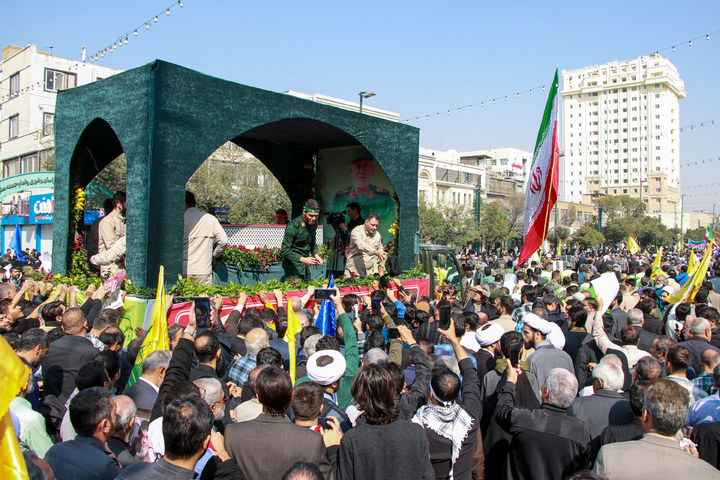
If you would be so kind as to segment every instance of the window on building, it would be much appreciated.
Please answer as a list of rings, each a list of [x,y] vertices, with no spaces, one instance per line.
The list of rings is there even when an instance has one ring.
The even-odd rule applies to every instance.
[[[54,113],[43,113],[43,136],[48,136],[53,134],[54,118]]]
[[[19,115],[15,115],[10,117],[9,118],[9,137],[10,139],[18,137],[19,133]]]
[[[76,75],[64,72],[49,69],[45,69],[45,91],[58,91],[76,87]]]
[[[9,96],[11,97],[19,95],[19,72],[10,77],[10,81]]]

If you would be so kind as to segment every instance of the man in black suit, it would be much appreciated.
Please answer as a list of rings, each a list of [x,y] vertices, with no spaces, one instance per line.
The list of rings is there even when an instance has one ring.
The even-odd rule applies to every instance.
[[[55,395],[61,402],[65,403],[75,388],[75,380],[79,369],[86,364],[93,361],[98,351],[86,337],[86,326],[85,315],[77,307],[65,311],[62,317],[62,326],[65,336],[51,343],[49,351],[42,364],[44,388],[45,395]]]
[[[591,461],[595,458],[600,448],[600,437],[604,429],[611,425],[624,425],[632,422],[634,416],[626,399],[618,393],[624,382],[624,377],[622,369],[613,363],[607,362],[601,362],[592,370],[593,395],[576,398],[568,410],[569,415],[582,420],[589,430],[592,439],[591,448]]]
[[[169,351],[163,350],[154,351],[144,359],[142,366],[142,374],[138,380],[130,387],[124,390],[123,394],[132,399],[138,409],[151,411],[158,395],[159,387],[163,380],[171,358]]]

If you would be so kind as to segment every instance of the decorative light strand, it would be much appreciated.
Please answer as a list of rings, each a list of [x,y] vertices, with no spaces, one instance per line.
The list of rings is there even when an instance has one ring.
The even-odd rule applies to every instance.
[[[511,94],[501,96],[487,100],[447,110],[449,115],[450,110],[457,108],[459,112],[464,108],[469,108],[471,111],[473,106],[479,106],[484,107],[484,102],[491,102],[495,104],[496,100],[508,100],[508,96],[513,95],[520,99],[520,93],[527,93],[531,94],[538,88],[542,88],[543,90],[550,85],[547,84],[540,87],[536,87]],[[716,30],[709,33],[698,36],[687,41],[678,43],[652,52],[652,54],[658,54],[667,50],[676,51],[676,47],[685,46],[693,46],[693,41],[703,39],[709,42],[710,36],[720,32],[720,30]],[[431,114],[417,115],[414,121],[419,122],[420,118],[425,116],[428,121]],[[413,118],[408,118],[402,121],[409,123]],[[439,112],[435,115],[439,118]]]
[[[470,104],[463,105],[458,107],[455,107],[437,112],[416,116],[415,121],[419,121],[423,116],[427,120],[429,120],[431,116],[439,117],[440,113],[447,111],[448,116],[452,110],[456,110],[461,113],[463,108],[467,108],[472,111],[473,107],[478,107],[484,108],[485,103],[491,104],[496,104],[496,101],[508,101],[508,97],[514,96],[520,99],[520,95],[526,93],[533,94],[534,90],[546,91],[544,90],[552,84],[545,84],[525,90],[480,101]],[[409,123],[413,118],[408,118],[402,121]]]
[[[562,153],[568,154],[575,153],[579,155],[585,151],[594,151],[597,149],[599,156],[599,151],[607,149],[621,148],[620,145],[627,145],[627,143],[607,143],[609,144],[593,145],[585,147],[574,147],[566,150]],[[718,125],[720,125],[720,118],[715,119],[684,126],[679,128],[680,133],[685,132],[703,127]],[[678,127],[654,132],[650,135],[645,134],[637,137],[640,141],[648,141],[648,137],[653,136],[658,136],[662,137],[667,134],[674,134]],[[627,132],[617,133],[604,134],[607,135],[625,135]],[[599,148],[602,146],[607,148]]]
[[[83,63],[97,63],[100,59],[105,57],[109,53],[113,53],[118,48],[129,43],[129,38],[131,35],[137,37],[144,26],[146,30],[149,30],[151,23],[158,23],[159,17],[163,14],[169,17],[171,8],[177,7],[181,8],[184,6],[183,1],[179,0],[174,2],[169,6],[140,25],[117,37],[116,41],[100,49],[88,57],[85,54],[85,47],[82,47],[82,59]]]
[[[659,50],[652,52],[658,54],[661,52],[669,50],[675,52],[677,47],[685,46],[692,47],[694,40],[699,40],[703,39],[707,41],[710,41],[710,36],[720,32],[720,30],[715,30],[715,31],[696,37],[687,41],[681,42],[664,48]]]
[[[688,190],[702,188],[709,187],[720,186],[720,183],[711,183],[709,184],[698,185],[690,186],[684,186],[683,185],[682,190]]]
[[[715,158],[703,159],[705,160],[692,161],[685,163],[683,163],[678,166],[682,167],[685,167],[703,165],[707,163],[712,163],[716,161],[720,161],[720,157],[713,157]]]

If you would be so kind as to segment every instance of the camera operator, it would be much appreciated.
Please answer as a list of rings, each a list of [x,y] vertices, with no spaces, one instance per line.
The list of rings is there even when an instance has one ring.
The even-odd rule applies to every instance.
[[[363,224],[364,220],[361,215],[361,209],[360,205],[356,202],[352,202],[347,205],[347,214],[351,221],[346,225],[343,221],[339,226],[345,234],[349,236],[353,229],[358,226]]]
[[[377,227],[380,221],[379,215],[375,212],[371,212],[366,219],[362,228],[355,228],[351,233],[349,251],[344,275],[349,278],[352,274],[361,277],[366,277],[374,273],[374,264],[377,259],[378,265],[378,273],[383,276],[384,270],[383,263],[385,259],[385,255],[381,236],[377,231]]]

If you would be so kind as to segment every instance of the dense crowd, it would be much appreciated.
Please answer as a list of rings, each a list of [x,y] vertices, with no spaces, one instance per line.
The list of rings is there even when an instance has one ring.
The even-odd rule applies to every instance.
[[[698,283],[684,253],[670,253],[654,264],[654,254],[632,255],[625,251],[581,252],[561,257],[536,260],[520,268],[514,266],[515,254],[500,252],[477,254],[468,248],[461,257],[461,272],[444,271],[436,300],[402,287],[399,281],[375,282],[369,295],[334,293],[330,299],[337,315],[334,336],[314,325],[320,308],[312,287],[301,299],[277,292],[259,294],[264,309],[249,307],[246,294],[239,294],[231,314],[220,317],[221,298],[212,299],[210,326],[200,329],[192,308],[187,325],[170,324],[168,330],[170,348],[145,355],[139,380],[127,382],[143,342],[143,331],[126,346],[117,311],[103,307],[106,290],[89,288],[81,305],[75,305],[76,289],[16,278],[0,284],[1,334],[33,372],[9,407],[31,478],[84,479],[388,479],[559,479],[720,478],[720,318],[720,261],[713,255],[707,277]],[[594,281],[605,274],[615,275],[620,288],[608,306],[596,292]],[[302,328],[295,338],[296,355],[291,355],[286,333],[297,319]],[[690,301],[671,302],[689,281],[697,283]]]

